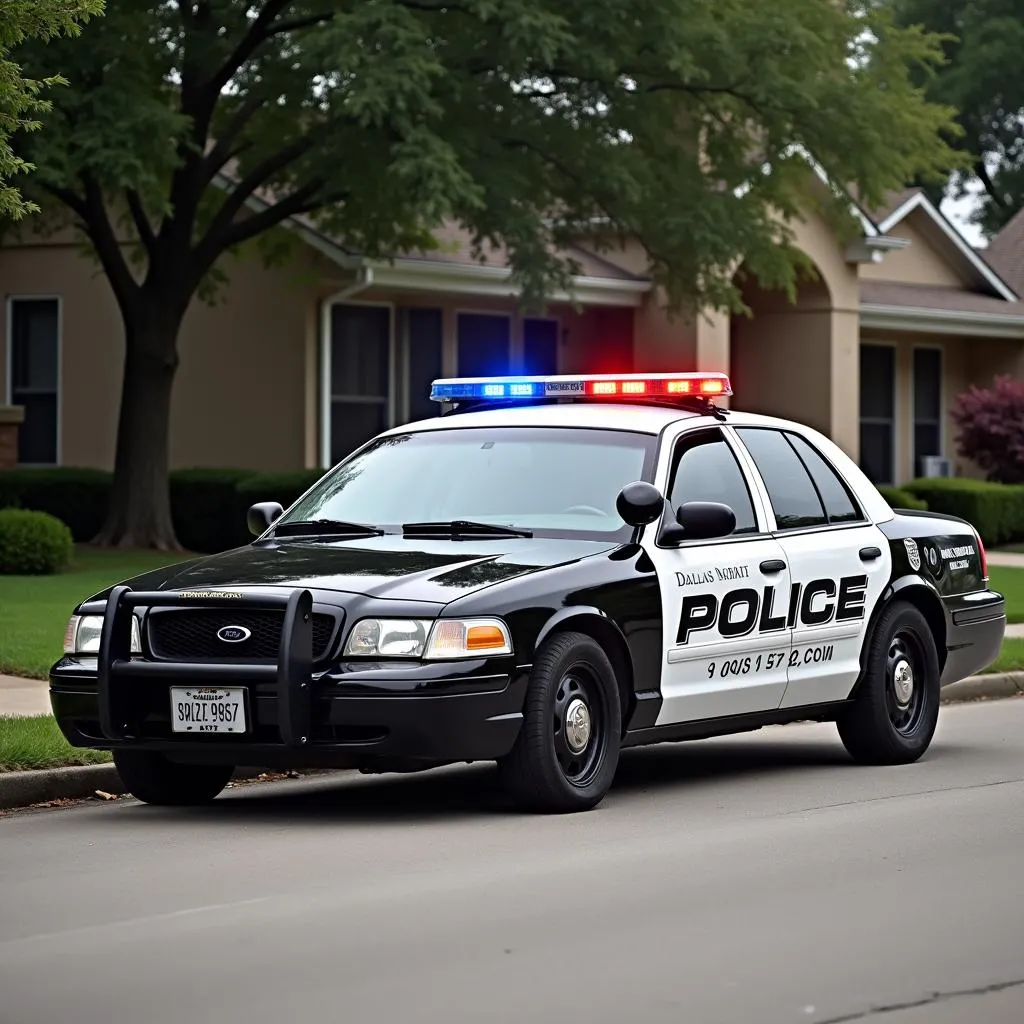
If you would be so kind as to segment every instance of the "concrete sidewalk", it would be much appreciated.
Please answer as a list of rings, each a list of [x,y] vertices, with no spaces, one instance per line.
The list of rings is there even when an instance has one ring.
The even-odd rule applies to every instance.
[[[0,675],[0,716],[24,716],[50,714],[51,710],[48,693],[48,681],[27,679]]]
[[[991,566],[998,566],[1016,568],[1024,568],[1024,552],[1019,552],[999,551],[986,551],[987,562]]]

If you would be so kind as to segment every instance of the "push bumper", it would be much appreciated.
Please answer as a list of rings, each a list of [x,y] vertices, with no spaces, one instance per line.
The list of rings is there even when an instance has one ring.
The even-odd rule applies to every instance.
[[[946,658],[941,677],[941,685],[946,686],[982,671],[998,659],[1004,638],[1006,623],[1006,608],[1004,596],[994,591],[984,591],[957,599],[952,607],[947,606]]]
[[[283,609],[284,621],[277,664],[246,664],[161,662],[130,654],[131,617],[137,607],[181,606],[180,594],[140,593],[118,586],[109,597],[98,657],[64,657],[50,671],[50,700],[58,726],[73,746],[107,749],[144,749],[162,752],[176,760],[267,767],[371,767],[385,764],[414,767],[499,758],[511,750],[519,731],[529,671],[511,658],[424,663],[341,661],[321,671],[313,671],[311,618],[312,596],[306,589],[242,599],[251,607]],[[183,684],[245,687],[248,729],[240,734],[172,733],[170,687]]]

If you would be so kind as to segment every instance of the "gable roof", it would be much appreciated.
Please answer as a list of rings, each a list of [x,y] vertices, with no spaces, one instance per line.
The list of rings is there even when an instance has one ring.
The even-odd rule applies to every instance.
[[[1024,208],[1021,208],[991,241],[986,252],[989,261],[1002,276],[1020,293],[1024,294]]]

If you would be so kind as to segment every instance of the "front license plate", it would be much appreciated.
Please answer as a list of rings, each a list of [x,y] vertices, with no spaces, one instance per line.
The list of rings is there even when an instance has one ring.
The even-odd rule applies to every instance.
[[[171,687],[171,713],[172,733],[242,733],[246,732],[245,688],[177,687]]]

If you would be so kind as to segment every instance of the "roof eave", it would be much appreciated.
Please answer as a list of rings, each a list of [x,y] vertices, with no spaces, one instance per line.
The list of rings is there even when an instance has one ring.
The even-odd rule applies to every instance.
[[[870,303],[862,303],[860,307],[860,328],[893,331],[951,335],[1014,339],[1024,339],[1024,315],[991,314],[959,310],[941,310],[929,308]]]

